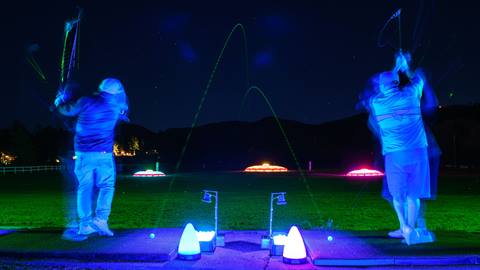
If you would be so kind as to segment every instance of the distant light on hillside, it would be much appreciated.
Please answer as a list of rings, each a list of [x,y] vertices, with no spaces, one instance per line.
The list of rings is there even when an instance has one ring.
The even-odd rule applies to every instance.
[[[243,171],[248,172],[287,172],[288,170],[287,168],[280,166],[275,165],[271,165],[268,163],[264,163],[261,165],[256,165],[248,167]]]
[[[16,157],[13,155],[2,152],[0,152],[0,164],[3,165],[10,165],[15,161]]]
[[[116,157],[131,157],[136,156],[136,154],[135,150],[131,150],[129,151],[124,149],[117,143],[114,144],[113,152]]]

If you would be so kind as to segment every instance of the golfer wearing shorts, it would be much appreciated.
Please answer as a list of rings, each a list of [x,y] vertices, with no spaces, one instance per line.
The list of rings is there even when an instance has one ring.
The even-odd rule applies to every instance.
[[[439,169],[440,159],[442,152],[436,140],[431,127],[436,118],[435,116],[438,106],[438,100],[433,89],[429,84],[425,74],[422,70],[417,68],[416,71],[418,75],[422,78],[424,83],[421,104],[422,115],[428,146],[427,150],[428,154],[430,174],[430,193],[431,197],[421,200],[419,214],[418,212],[416,228],[421,235],[421,242],[433,242],[435,237],[433,233],[427,229],[426,214],[426,205],[428,200],[435,200],[437,195],[437,190]],[[389,191],[386,176],[384,176],[382,188],[382,197],[386,200],[393,206],[392,197]],[[389,237],[396,238],[403,238],[401,227],[400,229],[388,233]],[[375,133],[376,129],[371,129],[379,139],[379,134]],[[381,168],[384,169],[383,163]]]
[[[378,91],[370,100],[370,111],[379,131],[385,163],[385,170],[389,191],[393,198],[393,205],[399,221],[402,234],[407,244],[413,244],[419,239],[419,234],[415,229],[416,221],[420,205],[420,199],[430,197],[428,147],[425,131],[423,124],[420,103],[423,86],[423,79],[417,74],[408,74],[402,72],[408,70],[408,65],[404,55],[400,53],[397,57],[394,70],[381,73],[378,78]],[[408,83],[401,85],[402,75],[407,77]]]

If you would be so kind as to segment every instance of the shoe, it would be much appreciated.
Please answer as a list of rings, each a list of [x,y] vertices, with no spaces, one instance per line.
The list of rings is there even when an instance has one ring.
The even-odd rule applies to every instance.
[[[405,226],[404,230],[403,228],[403,236],[407,245],[411,245],[418,244],[420,239],[420,235],[418,231],[408,226]]]
[[[99,234],[105,236],[110,236],[108,237],[114,236],[114,233],[110,230],[108,225],[107,220],[99,219],[100,218],[95,218],[93,221],[93,227],[97,230]]]
[[[76,229],[74,228],[78,229],[79,225],[77,221],[73,220],[74,221],[69,221],[66,226],[67,229]]]
[[[392,231],[388,233],[388,235],[390,238],[394,238],[399,239],[403,238],[402,231],[401,229],[397,229],[399,230]]]
[[[64,240],[70,241],[77,242],[83,241],[88,239],[91,234],[89,235],[82,234],[78,234],[78,229],[66,229],[63,233],[61,238]]]
[[[78,230],[77,234],[87,236],[98,232],[93,226],[93,224],[89,223],[85,224],[87,225],[80,225],[79,229]]]
[[[420,237],[419,238],[418,243],[430,243],[435,241],[435,237],[434,233],[430,231],[425,228],[417,228],[416,230],[419,234]]]

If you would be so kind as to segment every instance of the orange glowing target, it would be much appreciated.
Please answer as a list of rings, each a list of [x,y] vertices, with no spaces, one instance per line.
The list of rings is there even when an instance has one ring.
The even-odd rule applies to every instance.
[[[385,174],[377,170],[362,168],[363,169],[355,170],[351,171],[346,174],[346,176],[353,177],[369,177],[378,176],[382,176]]]
[[[289,170],[286,168],[281,166],[271,165],[267,163],[265,163],[261,165],[256,165],[248,167],[243,171],[247,172],[286,172]]]

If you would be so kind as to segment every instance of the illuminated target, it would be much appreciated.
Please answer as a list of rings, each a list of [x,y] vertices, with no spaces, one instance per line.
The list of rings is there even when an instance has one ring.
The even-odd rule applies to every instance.
[[[161,177],[166,176],[163,172],[159,171],[147,170],[143,171],[140,171],[133,174],[134,177]]]
[[[271,165],[267,163],[265,163],[261,165],[256,165],[248,167],[243,171],[247,172],[288,172],[288,169],[284,167],[275,165]]]
[[[351,177],[370,177],[383,176],[384,174],[384,173],[377,170],[362,168],[363,169],[355,170],[351,171],[346,174],[346,176]]]

